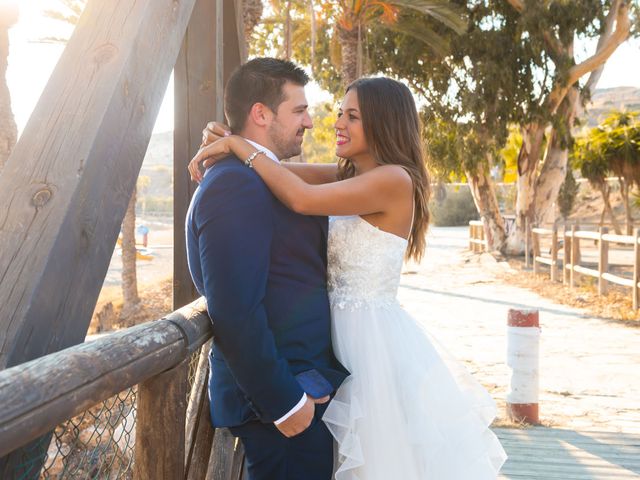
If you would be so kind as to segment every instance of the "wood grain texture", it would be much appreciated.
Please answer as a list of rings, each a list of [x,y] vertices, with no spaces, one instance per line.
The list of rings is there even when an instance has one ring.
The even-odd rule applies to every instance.
[[[512,429],[500,428],[495,430],[509,457],[501,472],[499,479],[520,480],[613,480],[640,479],[640,436],[615,432],[597,432],[538,427],[523,429]]]
[[[197,153],[202,139],[202,131],[211,120],[224,122],[223,105],[224,86],[233,71],[241,62],[240,44],[245,41],[238,34],[234,0],[197,0],[182,45],[175,67],[174,78],[174,269],[173,305],[176,309],[199,296],[192,283],[186,259],[185,220],[189,204],[197,185],[191,181],[186,167],[191,158]]]
[[[94,341],[75,346],[0,372],[0,457],[8,453],[47,432],[57,425],[121,391],[175,366],[186,358],[211,337],[209,316],[197,307],[202,308],[202,302],[197,302],[169,315],[164,319],[140,325],[102,337]]]
[[[212,344],[208,342],[202,347],[188,405],[186,417],[185,477],[188,480],[200,480],[205,478],[206,474],[215,431],[211,423],[208,394],[208,374],[209,370],[208,355]]]
[[[136,439],[134,473],[134,478],[141,480],[155,479],[162,480],[184,479],[185,424],[188,362],[186,358],[181,364],[149,379],[139,385],[137,400]]]
[[[0,291],[0,368],[12,366],[83,341],[113,250],[130,195],[133,190],[152,130],[195,0],[92,0],[88,4],[0,178]]]

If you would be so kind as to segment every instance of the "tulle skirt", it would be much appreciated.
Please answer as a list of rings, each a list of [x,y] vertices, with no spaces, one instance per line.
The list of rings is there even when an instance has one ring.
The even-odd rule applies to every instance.
[[[351,373],[329,405],[323,418],[336,441],[336,480],[484,480],[495,479],[507,456],[497,438],[488,428],[496,414],[495,403],[485,389],[477,383],[460,363],[455,360],[396,302],[384,305],[332,308],[333,343],[336,356]]]

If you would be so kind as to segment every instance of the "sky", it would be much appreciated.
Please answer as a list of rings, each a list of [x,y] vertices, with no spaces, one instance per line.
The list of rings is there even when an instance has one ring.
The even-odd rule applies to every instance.
[[[7,78],[12,98],[12,106],[18,127],[21,133],[42,91],[64,48],[64,44],[41,41],[44,38],[53,36],[64,37],[71,33],[71,27],[67,27],[56,21],[45,18],[42,14],[43,10],[55,8],[60,4],[55,0],[0,0],[0,2],[14,1],[20,5],[20,20],[10,31],[10,51]],[[623,86],[640,87],[640,40],[631,40],[620,46],[608,61],[597,88],[609,88]],[[154,130],[160,132],[173,130],[173,85],[170,81]],[[330,99],[328,93],[321,90],[315,83],[307,87],[307,95],[311,105]],[[585,58],[595,49],[595,42],[579,42],[576,48],[578,59]]]

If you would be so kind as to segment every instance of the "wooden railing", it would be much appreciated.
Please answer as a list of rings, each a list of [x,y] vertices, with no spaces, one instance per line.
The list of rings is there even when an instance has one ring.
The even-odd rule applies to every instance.
[[[597,279],[598,285],[598,294],[605,294],[609,283],[631,288],[631,292],[634,310],[640,307],[640,230],[636,229],[633,235],[625,235],[609,234],[607,227],[600,227],[599,231],[581,231],[577,225],[564,228],[561,245],[557,226],[551,229],[532,227],[533,270],[535,275],[540,272],[540,265],[545,265],[549,267],[552,282],[558,280],[558,268],[562,268],[562,279],[563,283],[573,288],[576,282],[577,274],[589,276]],[[633,248],[632,271],[632,279],[611,273],[609,267],[611,245],[628,245]],[[597,268],[591,268],[581,265],[580,239],[595,241],[598,253]],[[541,237],[551,237],[551,243],[548,256],[541,253],[540,242]],[[561,265],[559,261],[559,252],[563,251]]]
[[[483,223],[482,221],[469,221],[469,250],[475,253],[479,253],[483,252],[487,250],[487,243],[486,241]]]
[[[133,327],[57,352],[0,372],[0,457],[4,457],[51,431],[58,425],[128,388],[137,385],[137,411],[134,459],[134,477],[140,479],[240,479],[242,470],[243,454],[240,444],[225,430],[214,431],[210,424],[207,394],[207,359],[211,335],[211,323],[206,313],[204,301],[199,300],[161,319]],[[189,360],[199,355],[198,367],[188,396],[187,371]],[[0,478],[38,478],[38,472],[27,477],[6,470],[0,474]]]

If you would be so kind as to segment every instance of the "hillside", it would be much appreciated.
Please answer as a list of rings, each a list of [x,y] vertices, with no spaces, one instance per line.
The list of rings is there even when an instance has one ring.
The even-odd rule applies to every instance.
[[[597,126],[611,110],[618,110],[623,109],[640,111],[640,88],[630,87],[616,87],[618,88],[601,89],[597,89],[593,96],[592,101],[587,107],[586,118],[586,124],[589,128]]]

